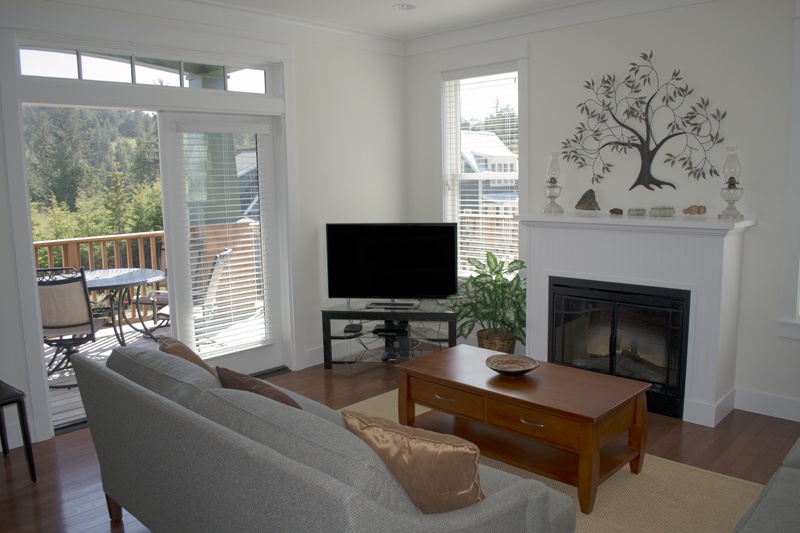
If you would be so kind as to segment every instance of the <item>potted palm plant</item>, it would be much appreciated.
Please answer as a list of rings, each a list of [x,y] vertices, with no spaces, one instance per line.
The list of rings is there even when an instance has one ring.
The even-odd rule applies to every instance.
[[[478,324],[480,328],[477,333],[478,346],[506,353],[513,353],[516,341],[525,344],[526,310],[526,294],[525,279],[520,277],[520,272],[525,266],[523,260],[514,260],[507,263],[497,259],[493,253],[487,251],[485,263],[473,258],[468,259],[469,263],[476,268],[476,273],[460,285],[457,293],[448,297],[446,305],[457,313],[459,322],[457,335],[466,338]]]

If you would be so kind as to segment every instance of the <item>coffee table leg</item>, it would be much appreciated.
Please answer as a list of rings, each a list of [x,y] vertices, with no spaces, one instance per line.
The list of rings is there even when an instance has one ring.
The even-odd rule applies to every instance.
[[[398,399],[398,420],[400,424],[407,425],[412,425],[415,420],[415,406],[410,397],[409,382],[409,375],[402,373],[400,373],[398,381],[399,382]]]
[[[585,514],[591,513],[595,501],[599,479],[600,455],[599,436],[590,423],[586,424],[584,428],[579,455],[578,478],[578,497],[581,511]]]
[[[641,470],[644,459],[646,447],[647,429],[647,408],[646,393],[641,393],[636,399],[636,412],[634,425],[629,429],[628,436],[628,446],[639,451],[638,455],[629,462],[631,473],[638,474]]]

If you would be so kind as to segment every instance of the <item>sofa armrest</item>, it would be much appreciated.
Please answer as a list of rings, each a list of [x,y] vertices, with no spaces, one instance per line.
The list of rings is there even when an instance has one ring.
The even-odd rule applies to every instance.
[[[567,495],[553,490],[538,481],[520,478],[517,482],[473,505],[450,512],[435,514],[405,515],[384,512],[382,517],[376,520],[373,512],[368,514],[370,518],[351,523],[353,533],[372,533],[376,531],[395,531],[399,532],[422,531],[433,533],[509,533],[516,532],[557,533],[574,532],[576,523],[576,510],[574,501]]]

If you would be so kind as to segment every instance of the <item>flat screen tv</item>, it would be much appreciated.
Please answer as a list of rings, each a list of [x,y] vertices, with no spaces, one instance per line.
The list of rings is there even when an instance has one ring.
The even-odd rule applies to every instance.
[[[457,291],[457,227],[455,223],[333,223],[326,226],[328,290],[329,298],[386,299],[390,301],[371,302],[374,307],[403,307],[413,305],[414,300],[442,299]],[[397,302],[397,300],[412,300],[412,302]]]

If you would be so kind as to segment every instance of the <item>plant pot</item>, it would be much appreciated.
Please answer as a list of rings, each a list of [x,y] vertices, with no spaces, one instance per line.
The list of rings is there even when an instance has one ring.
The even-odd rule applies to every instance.
[[[477,332],[478,345],[479,347],[510,354],[514,354],[516,339],[508,333],[503,331],[495,331],[491,329],[484,329]]]

